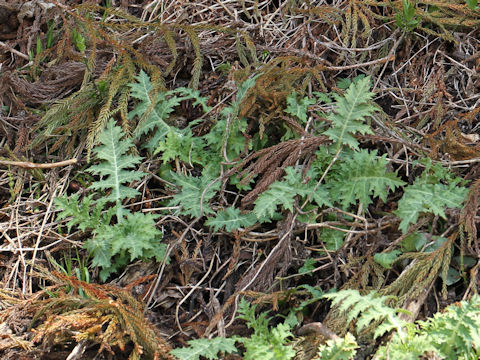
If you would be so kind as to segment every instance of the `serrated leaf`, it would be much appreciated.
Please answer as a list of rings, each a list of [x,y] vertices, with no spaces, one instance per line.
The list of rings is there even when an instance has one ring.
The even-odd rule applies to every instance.
[[[326,249],[331,251],[335,251],[337,250],[343,245],[346,233],[342,231],[334,229],[326,228],[324,228],[319,232],[321,241],[325,244]]]
[[[426,333],[431,343],[435,345],[435,350],[442,358],[451,359],[460,359],[458,358],[471,359],[478,358],[478,349],[480,346],[480,333],[478,324],[480,323],[480,298],[476,296],[468,302],[464,301],[458,304],[451,305],[445,309],[442,313],[436,313],[433,318],[423,322],[419,322],[423,331]]]
[[[445,219],[445,214],[444,210],[446,207],[451,208],[460,208],[469,190],[460,186],[440,184],[435,184],[415,183],[406,188],[403,197],[398,203],[398,208],[394,213],[399,216],[402,220],[398,228],[405,234],[408,229],[409,225],[416,222],[420,213],[425,212],[435,214]]]
[[[251,341],[247,343],[250,346],[246,347],[246,351],[243,355],[245,360],[255,360],[259,359],[268,360],[277,360],[274,355],[269,344],[255,340],[256,341]]]
[[[287,167],[285,170],[286,173],[284,181],[276,181],[270,185],[268,189],[261,193],[255,201],[255,207],[253,211],[259,220],[264,217],[272,217],[275,213],[278,206],[281,206],[283,209],[293,211],[294,198],[298,195],[303,196],[308,194],[308,187],[303,184],[301,174],[292,167]]]
[[[270,319],[267,317],[267,313],[265,312],[260,313],[258,316],[255,316],[256,304],[251,304],[244,298],[242,298],[239,304],[238,310],[238,314],[237,318],[240,319],[245,320],[248,328],[253,328],[253,329],[257,335],[264,334],[262,335],[268,334],[268,323]]]
[[[162,237],[162,232],[155,227],[155,215],[147,213],[147,214],[137,212],[135,213],[128,213],[125,219],[114,226],[115,235],[110,239],[111,249],[111,254],[128,254],[130,261],[143,257],[147,251],[157,247]]]
[[[259,73],[249,78],[240,84],[237,91],[237,95],[235,101],[235,105],[239,105],[240,103],[244,98],[250,88],[252,88],[255,84],[258,77],[262,75],[263,74]]]
[[[332,101],[328,94],[320,92],[313,92],[313,93],[317,98],[319,102],[322,102],[328,104]]]
[[[209,217],[205,224],[208,226],[213,227],[214,231],[217,231],[223,228],[228,232],[236,230],[240,228],[244,228],[249,227],[255,224],[257,220],[256,216],[252,213],[242,214],[241,209],[230,207],[225,210],[218,211],[216,217]]]
[[[154,155],[160,152],[163,154],[161,156],[163,163],[166,163],[177,158],[181,161],[185,162],[189,162],[192,145],[194,141],[193,135],[190,129],[187,129],[182,131],[174,131],[172,130],[168,132],[164,139],[160,141],[155,151],[154,150]]]
[[[373,258],[375,262],[376,262],[386,269],[390,269],[392,265],[398,257],[402,252],[399,250],[394,250],[389,252],[383,253],[376,253]]]
[[[322,297],[330,299],[334,305],[338,306],[339,310],[346,313],[348,323],[357,318],[357,330],[360,331],[365,328],[373,322],[378,322],[378,325],[383,324],[380,331],[375,332],[375,337],[383,335],[387,331],[393,330],[404,333],[403,329],[407,323],[398,316],[397,312],[401,311],[406,312],[401,309],[397,310],[386,305],[385,302],[393,297],[386,296],[378,296],[375,292],[371,292],[365,295],[361,295],[357,290],[342,290],[336,293],[327,294]]]
[[[71,216],[72,218],[67,224],[67,228],[69,232],[74,225],[79,225],[80,230],[84,231],[89,228],[96,225],[91,223],[90,210],[90,206],[92,202],[92,195],[89,196],[83,199],[82,203],[79,203],[79,193],[73,194],[69,199],[66,195],[64,196],[55,198],[54,201],[56,207],[62,209],[57,215],[57,219],[61,220]]]
[[[358,318],[357,323],[357,327],[360,331],[366,324],[370,323],[370,320],[367,320],[363,315],[368,312],[369,309],[377,303],[381,306],[384,306],[382,302],[377,300],[374,298],[374,293],[373,292],[363,295],[361,300],[357,300],[345,310],[347,313],[347,317],[349,322],[353,321],[353,320]],[[345,301],[345,299],[342,303],[342,308]],[[359,317],[360,313],[363,316]],[[378,318],[381,319],[380,315]]]
[[[92,261],[92,265],[105,268],[111,266],[111,260],[112,256],[109,242],[105,241],[105,239],[108,235],[109,231],[106,228],[105,232],[100,229],[98,232],[99,234],[93,238],[88,240],[84,244],[84,248],[88,250],[89,253],[94,254]]]
[[[250,338],[239,338],[239,341],[243,342],[246,350],[242,357],[246,360],[255,360],[259,359],[266,360],[288,360],[294,357],[296,353],[292,347],[285,345],[289,337],[293,336],[290,330],[290,326],[285,322],[277,325],[276,327],[269,329],[268,325],[270,320],[266,312],[259,313],[256,317],[255,312],[257,305],[251,305],[243,297],[239,304],[237,318],[245,320],[248,327],[255,331]]]
[[[366,207],[373,202],[372,197],[378,197],[385,202],[389,191],[394,190],[396,187],[403,186],[405,183],[397,177],[395,173],[387,172],[388,161],[386,159],[386,155],[379,157],[376,150],[371,151],[364,149],[353,153],[342,162],[339,166],[338,176],[330,181],[330,191],[332,198],[337,199],[345,209],[359,201]]]
[[[199,90],[184,87],[180,87],[172,91],[176,93],[183,95],[180,99],[181,101],[189,99],[193,99],[194,100],[192,104],[194,106],[200,105],[201,106],[203,111],[207,112],[211,110],[211,107],[207,105],[208,98],[204,97],[202,97]]]
[[[122,184],[141,179],[145,173],[130,170],[141,161],[141,157],[127,154],[127,151],[132,147],[133,143],[131,139],[122,139],[123,135],[123,131],[120,127],[116,126],[114,120],[110,119],[105,128],[98,137],[101,145],[95,147],[92,151],[97,159],[104,160],[100,163],[89,167],[87,171],[95,175],[101,175],[101,179],[93,183],[89,188],[97,190],[104,190],[111,189],[112,193],[104,198],[106,201],[119,202],[123,199],[135,197],[139,192]]]
[[[307,111],[309,106],[316,103],[316,99],[311,99],[307,97],[301,98],[299,102],[297,99],[297,94],[295,90],[287,97],[286,101],[288,106],[284,111],[289,114],[298,118],[301,123],[306,123],[308,118]]]
[[[344,338],[342,338],[335,340],[328,340],[326,343],[319,346],[317,356],[318,359],[327,360],[348,360],[353,359],[356,353],[356,349],[359,347],[356,341],[354,336],[349,333],[347,333]]]
[[[312,198],[316,204],[320,207],[324,206],[324,205],[328,206],[332,206],[330,198],[331,194],[326,190],[324,186],[320,185],[313,191]]]
[[[370,293],[367,297],[368,303],[359,304],[359,306],[364,308],[360,310],[361,314],[357,321],[357,328],[360,332],[374,322],[381,322],[382,325],[380,333],[377,328],[374,336],[375,338],[389,331],[400,328],[405,323],[396,315],[396,310],[387,306],[384,302],[389,298],[384,297],[369,296],[374,294]]]
[[[210,109],[206,103],[207,99],[200,96],[198,91],[186,88],[180,88],[170,91],[160,91],[155,93],[153,84],[152,84],[148,75],[142,70],[136,78],[136,83],[129,84],[131,89],[130,95],[140,101],[129,114],[129,118],[131,119],[137,116],[140,120],[134,134],[137,138],[154,130],[150,139],[144,146],[152,153],[168,133],[176,129],[169,125],[166,121],[176,106],[180,105],[181,101],[189,99],[195,99],[193,105],[200,105],[205,112]]]
[[[442,311],[435,314],[433,318],[429,318],[425,321],[417,321],[415,325],[411,324],[407,324],[408,334],[408,338],[402,337],[400,333],[394,333],[392,338],[386,345],[381,347],[376,353],[375,358],[382,359],[417,359],[428,352],[430,357],[446,359],[478,359],[478,350],[480,346],[480,332],[478,324],[480,323],[480,298],[476,295],[469,301],[463,301],[449,306]]]
[[[70,216],[74,218],[66,225],[70,228],[74,225],[78,225],[81,230],[91,229],[94,237],[86,241],[84,246],[92,256],[92,265],[100,267],[100,279],[105,280],[113,272],[126,265],[128,261],[132,261],[139,258],[155,258],[159,260],[164,260],[166,245],[159,243],[163,233],[155,227],[155,221],[156,215],[137,213],[132,214],[121,206],[121,199],[135,196],[138,192],[122,184],[140,179],[145,175],[141,172],[133,171],[133,167],[140,162],[140,157],[126,154],[133,144],[131,139],[122,139],[123,131],[110,119],[105,128],[98,137],[101,144],[93,149],[96,158],[102,161],[98,164],[90,167],[86,170],[102,177],[90,186],[91,189],[111,190],[111,194],[102,198],[96,202],[95,206],[91,209],[94,194],[87,197],[79,204],[79,195],[73,195],[71,199],[61,198],[56,199],[57,207],[64,209],[58,214],[60,219]],[[104,210],[105,204],[111,200],[116,205]],[[114,214],[116,214],[116,224],[110,224]]]
[[[369,100],[373,97],[373,93],[369,91],[370,89],[370,77],[365,77],[353,81],[346,91],[344,97],[334,93],[333,95],[336,100],[336,108],[335,112],[330,113],[327,117],[332,123],[331,127],[324,133],[326,135],[336,143],[335,148],[339,149],[342,145],[346,145],[354,149],[358,149],[358,142],[354,136],[356,133],[365,134],[373,134],[369,125],[363,123],[366,117],[370,116],[376,109],[374,106],[369,104]]]
[[[209,147],[215,154],[215,158],[223,157],[222,151],[225,147],[227,153],[228,158],[234,158],[241,154],[245,149],[246,145],[250,150],[252,143],[243,135],[247,127],[247,120],[243,118],[241,119],[235,119],[235,121],[228,121],[225,119],[218,120],[209,132],[204,137]],[[223,139],[220,142],[219,139]]]
[[[284,345],[288,338],[294,335],[290,332],[290,328],[286,323],[282,323],[268,331],[262,333],[256,332],[249,338],[245,338],[243,340],[246,350],[244,357],[245,360],[255,360],[259,359],[272,360],[288,360],[293,358],[296,354],[295,350],[290,346]]]
[[[201,356],[210,359],[219,359],[218,354],[220,351],[224,353],[230,353],[238,351],[235,346],[236,338],[230,338],[216,337],[212,339],[201,339],[191,340],[187,342],[190,347],[179,348],[171,350],[170,353],[181,360],[199,360]]]
[[[312,271],[316,268],[315,267],[316,260],[312,258],[309,258],[305,259],[304,263],[300,269],[298,270],[298,274],[312,275]]]
[[[359,301],[359,295],[358,291],[354,290],[346,289],[348,290],[344,290],[334,293],[329,293],[322,296],[331,300],[333,305],[339,306],[339,310],[343,312],[347,312],[351,307]],[[349,316],[349,322],[356,316]]]
[[[118,223],[114,225],[104,225],[99,227],[94,238],[87,241],[84,246],[92,254],[92,265],[97,266],[102,268],[102,280],[104,280],[113,272],[130,261],[142,258],[155,258],[159,261],[164,260],[166,247],[165,244],[161,244],[162,232],[155,227],[155,220],[156,216],[152,214],[135,213],[131,213],[124,211],[126,214],[125,218],[120,219]]]
[[[182,208],[182,213],[193,217],[197,217],[203,214],[207,215],[213,213],[213,212],[208,203],[215,195],[220,188],[220,182],[217,181],[213,184],[211,184],[213,178],[207,175],[206,173],[200,177],[196,177],[188,175],[182,175],[172,172],[171,174],[175,182],[175,184],[181,187],[181,191],[175,195],[169,203],[169,206],[173,206],[180,205]],[[203,202],[201,205],[202,195],[207,186],[209,186],[203,197]]]
[[[94,193],[88,196],[83,198],[82,202],[79,202],[79,194],[74,194],[69,198],[66,196],[59,197],[54,199],[54,202],[57,208],[62,210],[56,215],[59,220],[69,217],[72,217],[67,224],[67,228],[69,232],[73,226],[77,225],[80,230],[84,231],[91,230],[95,230],[99,224],[108,224],[116,211],[116,206],[110,208],[106,211],[102,211],[106,202],[104,198],[99,199],[92,208]]]
[[[288,183],[282,182],[274,182],[267,190],[260,194],[255,201],[255,205],[254,212],[259,219],[265,217],[272,217],[275,213],[277,211],[277,207],[280,205],[285,209],[293,210],[294,197],[297,195],[297,192],[288,185]]]
[[[137,99],[141,100],[129,114],[129,118],[132,119],[137,116],[141,119],[135,131],[135,137],[138,137],[149,132],[156,128],[154,139],[150,140],[146,146],[150,151],[154,150],[160,140],[170,131],[170,127],[165,121],[170,113],[173,112],[175,106],[181,104],[176,97],[168,99],[165,92],[158,92],[154,100],[152,99],[154,87],[150,80],[149,76],[142,70],[136,78],[137,82],[129,85],[131,89],[130,95]]]

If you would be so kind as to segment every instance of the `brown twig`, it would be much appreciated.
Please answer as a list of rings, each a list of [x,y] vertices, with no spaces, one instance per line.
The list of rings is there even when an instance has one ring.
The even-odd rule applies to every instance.
[[[6,49],[10,52],[25,59],[29,61],[30,59],[31,58],[27,55],[11,47],[7,44],[1,41],[0,42],[0,46]]]
[[[75,158],[71,159],[53,163],[34,163],[26,161],[18,161],[0,160],[0,165],[9,166],[14,166],[22,168],[32,169],[36,168],[41,169],[49,169],[53,168],[66,166],[75,164],[77,163],[77,159]]]
[[[394,54],[393,55],[389,55],[385,57],[378,59],[362,63],[349,65],[341,66],[327,66],[326,69],[328,70],[341,71],[345,70],[354,69],[366,66],[370,66],[387,62],[388,61],[392,61],[396,58]]]

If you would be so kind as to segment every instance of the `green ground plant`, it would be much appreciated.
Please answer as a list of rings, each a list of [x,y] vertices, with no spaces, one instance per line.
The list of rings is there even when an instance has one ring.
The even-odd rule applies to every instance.
[[[168,206],[182,206],[181,214],[196,217],[201,215],[199,210],[203,209],[205,215],[210,215],[206,223],[217,231],[222,228],[231,231],[253,225],[255,217],[257,222],[271,222],[281,211],[293,211],[295,202],[317,211],[325,207],[338,206],[349,212],[361,204],[364,209],[372,203],[375,197],[387,202],[388,194],[398,188],[404,188],[404,194],[395,213],[402,219],[400,229],[405,233],[409,226],[417,221],[420,214],[431,213],[445,218],[444,207],[459,208],[465,198],[467,191],[460,179],[439,165],[433,165],[428,159],[418,163],[426,168],[412,185],[408,185],[398,177],[396,173],[388,170],[388,161],[385,154],[380,156],[376,150],[360,149],[356,136],[360,134],[371,134],[372,130],[366,121],[377,109],[370,101],[373,95],[369,90],[371,80],[367,77],[360,77],[351,82],[346,81],[346,90],[344,94],[318,94],[317,101],[333,101],[335,111],[324,115],[330,122],[326,130],[317,134],[327,136],[331,141],[329,147],[321,147],[316,153],[316,159],[306,173],[301,166],[285,167],[283,178],[274,182],[264,191],[260,193],[254,203],[253,210],[246,212],[236,208],[221,209],[215,214],[207,202],[215,197],[220,185],[214,181],[219,173],[205,167],[201,178],[182,175],[174,175],[175,181],[181,188]],[[296,95],[288,98],[288,106],[284,112],[295,116],[302,124],[307,118],[308,107],[314,103],[311,99],[306,98],[298,100]],[[200,144],[201,148],[196,151],[192,142],[192,152],[203,153],[205,158],[221,158],[220,148],[212,149],[213,140],[209,142],[216,130],[215,126],[210,133],[204,136],[208,141],[202,142],[197,140],[196,145]],[[235,141],[229,143],[231,150],[236,149],[237,154],[245,147],[244,140],[237,147]],[[182,154],[169,154],[169,158],[182,158]],[[236,105],[232,105],[227,110],[234,111]],[[166,145],[161,144],[161,149],[167,149]],[[241,137],[241,130],[235,138]],[[203,199],[204,203],[200,204],[198,199]]]
[[[295,212],[299,203],[315,213],[326,207],[337,206],[346,211],[353,211],[360,206],[365,210],[377,197],[386,203],[390,193],[397,189],[404,189],[396,214],[402,219],[399,228],[405,234],[411,224],[415,224],[422,215],[429,213],[445,218],[445,207],[460,208],[468,190],[453,173],[428,159],[420,161],[414,165],[425,168],[411,185],[401,180],[397,174],[389,169],[389,162],[385,154],[380,156],[376,150],[361,149],[357,135],[373,133],[367,121],[377,109],[371,101],[370,80],[367,76],[341,83],[346,90],[343,94],[316,94],[317,99],[301,98],[294,92],[288,97],[285,112],[298,120],[300,124],[306,124],[311,105],[321,101],[334,104],[334,111],[323,115],[329,122],[316,127],[322,130],[315,136],[326,136],[330,141],[315,152],[316,158],[306,171],[299,165],[285,167],[283,176],[258,195],[251,210],[245,211],[238,207],[216,208],[210,204],[220,190],[219,174],[200,161],[195,163],[204,170],[201,176],[171,174],[171,178],[180,188],[168,205],[180,207],[180,214],[191,217],[208,216],[205,225],[212,227],[214,231],[225,230],[229,232],[281,218],[281,213],[286,211]],[[176,349],[171,353],[182,359],[197,359],[200,355],[215,359],[220,353],[234,352],[234,342],[241,342],[245,348],[244,358],[289,359],[296,355],[294,350],[277,352],[271,350],[277,346],[282,347],[291,334],[289,324],[281,324],[274,328],[269,328],[266,314],[261,314],[256,318],[251,308],[243,307],[238,318],[247,321],[247,326],[254,328],[254,333],[248,340],[244,338],[216,339],[211,340],[201,339],[189,342],[190,348]],[[380,297],[373,292],[363,297],[353,289],[325,296],[348,314],[348,322],[356,320],[358,332],[374,325],[373,338],[379,338],[388,333],[394,333],[402,342],[411,338],[411,326],[398,315],[404,310],[391,308],[384,303],[393,297]],[[222,132],[216,133],[222,123],[223,139],[231,137],[227,126],[223,127],[223,122],[234,119],[240,125],[244,119],[236,117],[236,103],[227,108],[208,134],[189,143],[191,153],[202,153],[206,159],[221,158],[222,147],[226,146],[237,155],[246,147],[241,135],[242,126],[236,127],[238,144],[226,140],[221,147],[214,147],[213,135],[221,136]],[[338,341],[331,341],[319,348],[318,356],[322,359],[352,359],[358,346],[352,334]],[[375,260],[388,270],[402,252],[398,249],[390,252],[375,254]],[[169,138],[165,135],[156,151],[165,152],[176,148],[165,145]],[[165,161],[186,159],[180,152],[169,154]],[[253,84],[241,87],[240,98]],[[425,349],[435,349],[434,343],[425,343]],[[308,216],[299,216],[300,221],[311,222]],[[337,239],[332,245],[337,249],[342,239]],[[287,139],[295,139],[295,135],[291,132]]]
[[[220,168],[232,169],[234,165],[222,165],[223,158],[236,159],[245,150],[259,145],[252,140],[245,141],[246,119],[239,117],[239,104],[256,82],[254,76],[239,86],[236,100],[222,110],[220,116],[205,135],[194,136],[191,128],[198,123],[194,120],[182,129],[169,122],[169,116],[182,101],[189,100],[206,112],[210,110],[198,92],[183,88],[165,92],[157,91],[146,73],[142,72],[137,77],[137,82],[130,85],[132,97],[139,101],[128,117],[139,120],[132,137],[139,139],[151,156],[160,155],[163,164],[159,172],[176,185],[177,190],[167,205],[171,207],[180,207],[180,214],[193,218],[207,216],[205,224],[215,231],[225,230],[232,231],[277,219],[283,211],[295,212],[296,203],[309,210],[310,216],[300,215],[299,219],[307,223],[315,220],[315,215],[325,208],[337,206],[346,211],[354,211],[358,207],[366,209],[376,197],[385,202],[392,191],[402,187],[404,194],[395,213],[402,219],[399,229],[405,233],[410,225],[418,221],[420,215],[429,212],[445,218],[444,207],[459,208],[468,192],[459,179],[447,170],[429,160],[418,162],[426,170],[409,186],[389,169],[386,154],[380,156],[376,150],[360,149],[357,135],[373,133],[366,120],[376,111],[376,106],[371,102],[370,81],[369,77],[359,77],[351,81],[344,80],[338,85],[346,89],[344,94],[316,94],[316,99],[300,98],[294,93],[288,97],[285,112],[297,118],[301,124],[307,120],[310,106],[317,102],[332,103],[334,111],[324,115],[329,123],[319,124],[320,132],[314,136],[325,136],[326,145],[319,148],[309,169],[305,169],[301,164],[285,167],[283,176],[258,195],[251,210],[246,211],[236,207],[212,207],[210,203],[219,194],[221,182]],[[135,258],[151,258],[160,253],[157,239],[162,236],[154,227],[155,215],[131,213],[121,206],[123,199],[135,197],[139,193],[125,185],[143,178],[143,173],[135,170],[142,159],[125,153],[133,146],[133,138],[124,138],[124,132],[110,120],[98,139],[102,145],[94,148],[93,153],[100,163],[90,167],[87,171],[104,179],[92,183],[90,190],[109,192],[101,199],[95,193],[85,197],[80,203],[78,193],[69,198],[57,199],[57,206],[63,210],[58,218],[74,217],[68,222],[68,231],[76,224],[81,231],[91,230],[95,236],[84,244],[93,255],[93,265],[101,267],[103,279]],[[169,171],[172,162],[182,162],[201,170],[201,177]],[[341,232],[330,229],[332,239],[329,249],[338,248],[343,240]],[[229,179],[240,190],[245,188],[235,172]],[[377,261],[388,267],[396,258],[381,260],[387,255],[377,255]],[[133,243],[128,239],[134,233],[142,237]],[[115,206],[106,207],[109,202]]]
[[[310,150],[314,156],[308,168],[299,161],[282,169],[283,175],[258,194],[250,209],[242,209],[238,206],[222,206],[215,202],[224,182],[238,191],[251,191],[248,176],[237,171],[246,150],[266,151],[261,146],[280,146],[245,136],[247,121],[239,112],[241,101],[255,85],[256,77],[252,77],[239,86],[236,99],[221,112],[205,134],[195,136],[192,128],[199,123],[195,119],[181,129],[168,118],[182,101],[188,100],[206,112],[210,110],[198,92],[182,88],[166,92],[158,91],[145,73],[141,72],[130,86],[132,97],[139,101],[129,115],[131,121],[136,119],[137,125],[130,138],[110,119],[98,138],[100,144],[92,148],[93,158],[97,163],[86,170],[95,177],[89,189],[92,193],[80,200],[79,194],[56,199],[60,219],[70,218],[66,225],[69,232],[74,226],[93,235],[83,244],[92,257],[92,265],[101,268],[100,276],[103,280],[135,259],[165,260],[165,246],[160,241],[162,234],[155,226],[155,219],[160,215],[132,213],[122,203],[140,194],[128,185],[146,176],[138,169],[142,158],[128,153],[134,148],[134,140],[140,142],[150,157],[160,156],[161,162],[159,173],[175,185],[173,196],[165,205],[177,208],[178,214],[192,218],[205,218],[204,225],[215,231],[234,231],[261,223],[278,221],[285,212],[297,213],[300,221],[311,224],[324,209],[336,207],[346,212],[364,212],[377,198],[387,202],[392,193],[403,191],[394,214],[401,218],[399,230],[404,233],[427,212],[445,218],[445,207],[460,208],[467,192],[463,182],[448,170],[430,160],[422,160],[413,165],[424,168],[411,185],[407,184],[389,165],[388,155],[360,147],[359,136],[373,133],[368,121],[376,111],[368,76],[340,82],[341,93],[316,93],[314,98],[300,97],[294,92],[287,98],[285,112],[304,126],[308,123],[313,106],[321,102],[334,110],[318,117],[327,120],[315,124],[312,138],[321,139],[320,145]],[[235,344],[243,344],[245,359],[289,360],[297,353],[288,343],[294,323],[286,321],[272,327],[266,313],[255,315],[255,307],[241,301],[238,319],[244,320],[254,333],[249,337],[240,337],[191,340],[189,348],[172,350],[172,354],[181,359],[218,358],[219,354],[239,351]],[[373,293],[363,296],[352,289],[324,296],[348,315],[348,322],[355,321],[359,332],[374,325],[374,339],[393,332],[400,347],[414,335],[433,331],[433,327],[408,324],[398,315],[403,309],[394,309],[385,304],[392,297],[379,297]],[[357,346],[356,340],[349,335],[339,341],[331,341],[318,349],[319,358],[352,358]],[[401,245],[392,251],[375,254],[374,260],[388,270],[399,259],[404,249]],[[331,241],[325,240],[328,250],[341,246],[344,237],[339,230],[330,229]],[[289,142],[305,141],[293,132],[286,130],[280,141]],[[431,338],[426,338],[425,349],[435,349],[444,354]],[[196,174],[184,174],[179,171],[179,164],[188,165]],[[385,353],[397,350],[388,347]],[[465,348],[472,344],[465,341]],[[299,208],[309,212],[298,212]]]
[[[405,31],[409,32],[415,29],[419,23],[415,16],[415,8],[413,3],[407,0],[402,0],[402,11],[397,13],[395,16],[396,24]]]
[[[396,331],[391,340],[377,351],[376,356],[377,359],[417,359],[422,356],[424,356],[429,352],[436,354],[439,358],[446,359],[478,359],[480,355],[480,299],[478,295],[473,297],[470,301],[464,301],[450,305],[442,312],[436,313],[433,317],[423,321],[418,321],[414,324],[408,324],[407,328],[407,334],[404,338]]]
[[[247,360],[254,360],[258,359],[271,360],[288,360],[293,358],[296,353],[292,346],[286,344],[293,335],[291,331],[291,327],[287,322],[281,323],[273,327],[269,326],[270,319],[267,312],[263,312],[257,315],[255,314],[257,306],[249,303],[243,298],[239,305],[238,318],[245,321],[248,328],[254,331],[250,337],[244,337],[234,336],[230,338],[224,338],[218,337],[211,339],[204,339],[192,340],[188,342],[189,347],[175,349],[171,351],[171,354],[182,360],[198,360],[201,356],[211,359],[219,359],[220,354],[233,353],[238,353],[235,343],[243,344],[245,350],[242,357]]]
[[[384,343],[375,354],[374,359],[394,359],[417,360],[430,353],[442,359],[477,359],[479,355],[480,339],[479,327],[480,323],[480,298],[476,295],[469,301],[464,301],[448,306],[442,313],[437,313],[431,318],[413,323],[406,322],[399,314],[407,312],[402,309],[396,309],[387,305],[393,298],[385,296],[380,296],[374,292],[364,295],[355,290],[344,290],[323,296],[332,300],[333,304],[339,304],[341,310],[347,314],[348,322],[355,321],[358,334],[372,324],[374,338],[379,338],[388,333],[393,333],[392,337],[386,337]],[[353,359],[355,354],[353,350],[355,342],[350,333],[344,338],[337,341],[332,341],[325,346],[321,346],[318,359]],[[336,350],[334,357],[325,357],[327,351],[331,351]]]
[[[89,189],[95,191],[80,202],[79,195],[75,193],[70,199],[66,196],[55,199],[56,206],[61,210],[58,215],[58,219],[70,218],[67,227],[69,232],[74,225],[83,231],[91,231],[93,236],[85,242],[84,246],[92,256],[92,265],[101,268],[100,277],[104,282],[111,273],[116,271],[136,259],[149,259],[154,258],[158,261],[164,260],[166,246],[161,243],[162,233],[155,226],[156,215],[137,212],[132,213],[122,206],[122,201],[139,195],[138,191],[124,184],[139,180],[145,175],[140,171],[131,171],[141,161],[141,157],[127,154],[133,144],[131,139],[122,139],[124,135],[122,129],[116,125],[111,119],[99,137],[100,145],[93,149],[94,156],[101,162],[89,167],[87,171],[100,177],[90,185]]]
[[[478,0],[466,0],[466,3],[471,10],[477,9],[476,8],[478,4]]]
[[[343,338],[328,341],[318,346],[317,360],[347,360],[354,359],[358,348],[358,334],[367,331],[372,333],[374,339],[384,339],[383,344],[374,355],[374,359],[402,359],[416,360],[427,354],[434,354],[442,359],[477,359],[479,355],[480,339],[480,299],[477,295],[469,301],[464,301],[447,307],[442,313],[438,313],[425,321],[410,323],[403,319],[401,314],[408,314],[408,311],[390,306],[395,300],[392,296],[381,296],[374,292],[361,294],[356,290],[342,290],[321,296],[331,301],[333,305],[339,305],[340,310],[347,315],[346,322],[355,324],[356,336],[348,332]],[[248,338],[234,336],[227,338],[202,339],[189,341],[189,347],[173,349],[170,353],[182,360],[198,360],[201,356],[211,359],[220,359],[222,354],[239,352],[234,343],[243,343],[246,350],[243,355],[245,359],[258,359],[285,360],[293,358],[297,352],[288,343],[292,335],[290,326],[287,322],[279,324],[275,327],[269,327],[270,319],[265,311],[255,316],[255,306],[241,299],[238,319],[245,320],[248,327],[253,329],[254,333]]]
[[[11,2],[0,3],[1,37],[0,74],[5,85],[0,89],[2,189],[2,253],[7,253],[2,272],[5,291],[1,291],[2,357],[41,357],[58,348],[70,356],[143,358],[228,359],[471,359],[480,358],[478,272],[480,268],[477,224],[480,193],[477,87],[480,11],[477,0],[350,0],[338,2],[285,1],[129,2]],[[20,318],[32,319],[31,328],[19,331]]]
[[[355,337],[352,334],[348,333],[344,337],[336,340],[329,340],[323,345],[319,345],[316,359],[335,360],[348,360],[353,359],[359,346],[356,341]]]
[[[62,262],[58,263],[50,254],[47,254],[47,258],[50,264],[58,271],[69,277],[75,276],[78,280],[82,281],[88,284],[91,278],[90,271],[88,265],[88,258],[82,258],[76,248],[76,256],[74,257],[70,254],[65,254]],[[78,289],[80,296],[87,297],[83,289]],[[75,289],[71,286],[67,286],[66,291],[68,293]]]

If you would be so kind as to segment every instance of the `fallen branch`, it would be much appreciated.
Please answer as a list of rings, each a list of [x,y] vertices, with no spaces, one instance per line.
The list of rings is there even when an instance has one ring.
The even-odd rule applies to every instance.
[[[0,165],[11,166],[16,166],[16,167],[32,169],[35,168],[44,169],[48,169],[76,164],[77,163],[77,159],[75,158],[63,161],[52,163],[37,163],[18,161],[0,160]]]

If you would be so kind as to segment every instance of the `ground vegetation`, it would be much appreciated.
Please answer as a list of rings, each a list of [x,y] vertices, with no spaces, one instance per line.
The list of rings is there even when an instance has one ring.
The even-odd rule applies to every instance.
[[[113,0],[0,1],[0,359],[6,359],[410,359],[477,359],[480,355],[478,201],[480,189],[480,10],[476,0],[441,0],[240,0],[163,1]]]

